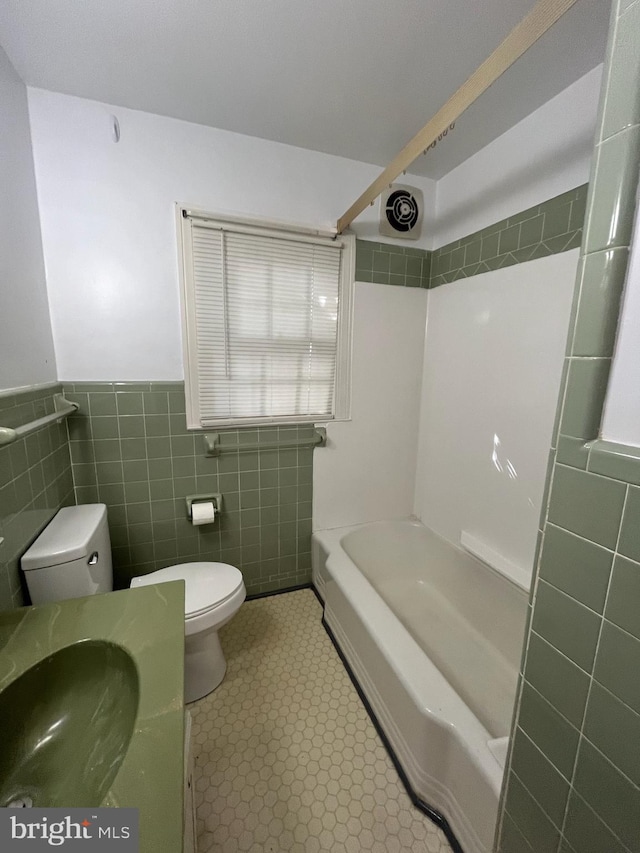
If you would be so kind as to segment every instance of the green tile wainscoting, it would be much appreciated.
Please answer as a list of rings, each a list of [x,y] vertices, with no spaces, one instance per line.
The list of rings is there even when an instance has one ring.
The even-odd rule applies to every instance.
[[[425,288],[432,288],[471,276],[577,248],[581,243],[588,186],[585,184],[432,251],[361,240],[356,240],[356,281]]]
[[[32,434],[0,448],[0,536],[3,540],[0,546],[0,610],[5,611],[21,606],[25,599],[19,563],[22,554],[61,507],[74,504],[74,492],[66,424],[54,422]],[[56,384],[0,395],[0,426],[17,427],[55,411],[53,395],[62,391],[62,385]]]
[[[503,803],[497,846],[500,853],[634,853],[640,851],[640,542],[640,453],[635,449],[596,440],[600,425],[631,238],[640,155],[640,0],[614,0],[581,257],[577,278],[538,544],[539,549]]]
[[[64,383],[66,398],[79,404],[79,412],[68,419],[72,465],[77,503],[104,502],[107,506],[112,545],[116,586],[127,587],[131,577],[180,562],[211,560],[231,563],[242,570],[249,595],[310,583],[311,564],[310,551],[312,491],[312,448],[300,448],[227,453],[217,458],[205,457],[203,433],[186,430],[184,383]],[[311,437],[312,425],[224,431],[221,442],[250,443]],[[213,525],[194,527],[187,518],[185,499],[187,495],[222,493],[223,508]]]

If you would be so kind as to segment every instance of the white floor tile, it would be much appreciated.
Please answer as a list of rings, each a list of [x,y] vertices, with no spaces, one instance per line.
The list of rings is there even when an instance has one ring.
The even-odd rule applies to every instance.
[[[190,706],[193,719],[193,746],[196,757],[196,793],[199,853],[282,853],[319,853],[325,849],[334,853],[402,853],[451,853],[444,834],[427,818],[414,808],[321,622],[321,608],[311,589],[246,602],[233,620],[220,633],[228,664],[226,678],[216,691]]]

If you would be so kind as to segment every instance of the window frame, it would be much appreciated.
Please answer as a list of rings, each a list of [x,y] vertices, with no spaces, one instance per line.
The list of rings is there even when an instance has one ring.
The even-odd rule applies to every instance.
[[[305,424],[321,424],[351,420],[351,388],[354,286],[355,274],[355,234],[338,234],[334,231],[300,226],[292,223],[260,217],[253,218],[198,210],[177,202],[175,206],[177,237],[181,321],[187,429],[196,430],[234,429]],[[336,364],[332,404],[333,416],[296,416],[253,418],[222,418],[204,427],[200,417],[195,302],[195,288],[190,274],[191,264],[191,242],[186,236],[193,220],[243,229],[262,235],[282,237],[288,233],[297,239],[329,239],[339,241],[342,249],[339,288],[339,307],[336,344]]]

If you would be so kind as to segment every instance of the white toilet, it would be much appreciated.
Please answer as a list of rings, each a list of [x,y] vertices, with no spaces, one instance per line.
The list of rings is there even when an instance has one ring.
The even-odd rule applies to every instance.
[[[112,559],[105,504],[88,504],[61,509],[22,557],[21,564],[33,605],[111,591],[113,587]],[[181,580],[185,580],[185,702],[191,702],[208,694],[218,686],[224,677],[226,666],[217,631],[234,616],[247,596],[241,572],[237,568],[223,563],[200,562],[175,565],[132,579],[131,587]]]
[[[234,616],[245,599],[246,591],[241,572],[231,565],[215,562],[194,562],[175,565],[132,579],[131,588],[183,579],[185,584],[185,702],[192,702],[208,694],[220,684],[224,677],[226,669],[226,663],[217,631]]]

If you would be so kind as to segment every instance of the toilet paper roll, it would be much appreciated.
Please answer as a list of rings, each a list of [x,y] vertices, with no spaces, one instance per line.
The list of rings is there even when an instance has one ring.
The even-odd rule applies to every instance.
[[[209,524],[214,522],[216,513],[214,504],[211,502],[194,502],[192,505],[191,519],[194,526]]]

